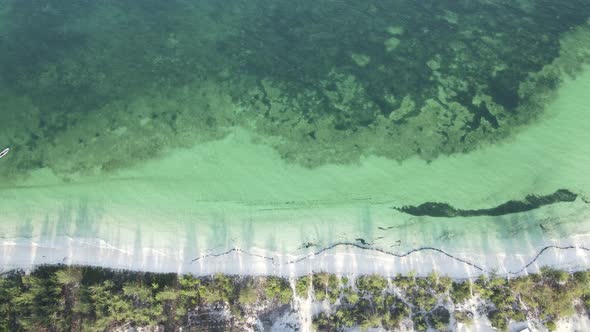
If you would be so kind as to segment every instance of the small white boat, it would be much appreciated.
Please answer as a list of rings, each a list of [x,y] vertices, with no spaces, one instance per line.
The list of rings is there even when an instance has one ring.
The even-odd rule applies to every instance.
[[[10,148],[6,148],[0,152],[0,158],[1,158],[7,155],[10,150]]]

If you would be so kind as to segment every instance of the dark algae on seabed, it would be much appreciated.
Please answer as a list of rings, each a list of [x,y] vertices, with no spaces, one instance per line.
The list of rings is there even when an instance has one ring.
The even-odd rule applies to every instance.
[[[182,147],[224,137],[230,127],[244,127],[274,147],[286,161],[309,167],[357,161],[361,155],[377,155],[401,161],[415,155],[430,161],[440,155],[472,151],[483,144],[496,142],[539,116],[565,72],[574,75],[585,58],[566,68],[550,66],[560,53],[560,37],[586,23],[590,13],[588,1],[376,1],[312,1],[260,0],[197,1],[63,1],[1,0],[0,5],[0,113],[4,123],[0,141],[21,151],[0,171],[8,175],[46,166],[62,176],[99,170],[109,172],[156,156],[167,148]],[[132,140],[117,139],[123,134],[138,136]]]
[[[432,202],[423,203],[417,206],[404,206],[399,208],[395,208],[396,210],[416,216],[449,217],[492,216],[497,216],[528,211],[547,205],[562,202],[571,202],[575,201],[578,195],[566,189],[561,189],[549,195],[528,195],[522,200],[512,200],[494,207],[490,208],[468,210],[458,209],[446,203]]]

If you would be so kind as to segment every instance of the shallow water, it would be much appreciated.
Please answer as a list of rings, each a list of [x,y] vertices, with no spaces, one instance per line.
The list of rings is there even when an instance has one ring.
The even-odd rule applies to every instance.
[[[549,247],[529,269],[547,264],[570,268],[588,268],[590,179],[586,166],[589,162],[590,72],[585,65],[590,58],[590,6],[583,1],[561,5],[543,1],[450,3],[402,1],[324,1],[316,2],[258,1],[194,2],[182,1],[108,1],[80,4],[0,0],[0,147],[12,148],[0,162],[0,265],[5,269],[44,263],[90,264],[157,271],[297,274],[321,270],[348,273],[384,273],[442,270],[460,277],[484,272],[521,273],[543,248]],[[559,190],[568,190],[575,199],[548,201],[542,206],[532,202],[526,212],[506,210],[501,215],[453,217],[405,214],[395,208],[437,202],[462,210],[492,209],[513,200],[537,202]]]

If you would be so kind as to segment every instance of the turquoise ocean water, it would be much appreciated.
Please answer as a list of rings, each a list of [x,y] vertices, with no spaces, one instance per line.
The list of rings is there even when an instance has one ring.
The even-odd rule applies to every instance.
[[[547,263],[570,268],[588,267],[590,179],[587,168],[590,161],[590,70],[590,5],[585,1],[362,1],[155,1],[62,1],[0,0],[0,150],[10,148],[0,160],[0,261],[2,270],[44,263],[90,264],[125,268],[170,271],[298,274],[313,270],[387,273],[440,269],[458,276],[495,270],[518,274],[545,248],[544,256],[531,269]]]

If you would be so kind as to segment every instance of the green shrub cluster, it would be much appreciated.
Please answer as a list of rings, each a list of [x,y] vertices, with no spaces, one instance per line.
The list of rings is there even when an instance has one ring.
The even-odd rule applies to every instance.
[[[474,283],[474,290],[483,298],[489,300],[492,305],[487,315],[493,326],[501,330],[507,329],[509,321],[522,321],[529,317],[533,317],[539,320],[550,330],[555,330],[555,322],[559,319],[575,314],[575,303],[582,303],[586,310],[589,309],[587,301],[590,290],[590,273],[583,271],[571,274],[564,271],[560,271],[545,267],[538,273],[512,279],[495,278],[488,280],[482,277]]]
[[[217,319],[215,323],[219,326],[220,312],[230,312],[229,316],[222,319],[223,324],[246,324],[246,316],[261,314],[270,310],[284,310],[294,296],[289,280],[277,277],[244,277],[219,274],[207,277],[195,277],[190,275],[160,274],[118,271],[85,267],[43,266],[28,274],[18,271],[7,273],[0,279],[0,331],[102,331],[128,324],[135,326],[162,326],[166,329],[174,330],[180,327],[207,329],[207,322]],[[413,324],[416,331],[425,331],[429,328],[439,331],[449,330],[452,319],[448,304],[454,303],[456,309],[452,314],[456,322],[469,323],[473,315],[459,306],[476,295],[485,303],[492,326],[500,330],[506,330],[511,321],[522,321],[533,318],[541,322],[550,330],[554,330],[559,319],[572,315],[578,310],[590,310],[590,272],[569,273],[544,267],[539,273],[511,279],[481,277],[474,281],[456,281],[434,274],[420,278],[400,275],[390,280],[376,275],[360,276],[352,281],[324,272],[295,279],[295,294],[306,299],[311,290],[312,300],[330,302],[330,309],[313,317],[313,324],[317,331],[337,331],[353,327],[393,330],[400,328],[402,322]]]
[[[274,301],[278,301],[282,304],[288,304],[293,296],[292,291],[287,280],[283,278],[273,277],[268,277],[264,284],[264,293],[267,300]]]
[[[450,320],[450,315],[449,311],[445,308],[439,306],[434,310],[426,315],[426,319],[428,322],[428,324],[438,331],[445,331],[448,329]]]
[[[355,301],[350,301],[345,297],[340,305],[336,306],[332,313],[322,313],[315,317],[313,323],[315,330],[320,331],[334,331],[359,326],[363,329],[372,328],[382,328],[388,330],[397,329],[403,319],[409,316],[411,309],[393,294],[387,294],[385,295],[380,295],[374,298],[362,298]]]
[[[340,282],[337,276],[332,274],[324,273],[319,273],[312,276],[312,281],[314,292],[315,299],[319,301],[323,301],[327,299],[332,305],[339,299],[340,293]]]
[[[45,266],[37,269],[30,274],[17,271],[5,275],[0,280],[0,331],[37,331],[44,330],[55,331],[102,331],[126,324],[141,326],[163,326],[168,330],[183,326],[199,326],[207,323],[209,314],[217,312],[223,307],[228,308],[235,319],[242,319],[248,307],[265,299],[270,301],[269,309],[290,302],[292,293],[287,280],[273,277],[264,279],[235,277],[219,274],[209,277],[197,278],[191,275],[159,274],[132,272],[117,272],[98,268]],[[200,317],[195,321],[191,321],[190,317]]]
[[[472,297],[471,282],[468,280],[464,282],[453,282],[450,295],[452,300],[455,304],[459,304],[463,303],[468,300]]]
[[[330,303],[334,305],[331,313],[322,313],[314,318],[314,327],[319,331],[343,329],[358,326],[362,328],[373,328],[396,329],[404,318],[409,316],[411,310],[403,301],[388,291],[388,280],[378,275],[359,276],[355,281],[355,289],[350,285],[348,278],[339,279],[334,275],[321,273],[313,276],[313,282],[315,299],[321,301],[328,299]],[[337,299],[341,300],[335,305]]]
[[[310,284],[310,277],[308,276],[304,276],[306,277],[301,277],[296,280],[295,289],[297,296],[302,297],[307,297],[308,295]]]
[[[519,305],[517,298],[510,288],[507,279],[499,278],[488,279],[481,277],[474,283],[474,287],[477,293],[484,299],[489,301],[494,305],[488,312],[488,316],[493,326],[501,330],[505,330],[508,326],[509,321],[521,321],[525,320],[525,316]]]

